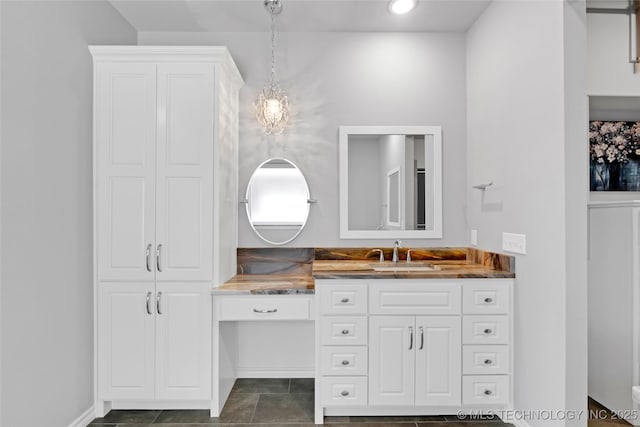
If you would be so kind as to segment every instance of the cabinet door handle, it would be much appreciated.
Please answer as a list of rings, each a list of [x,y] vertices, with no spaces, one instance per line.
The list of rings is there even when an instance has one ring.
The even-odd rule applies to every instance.
[[[156,264],[158,272],[162,272],[161,259],[162,244],[158,244],[156,251]]]
[[[148,272],[151,272],[152,270],[150,264],[150,257],[152,246],[152,244],[148,244],[146,248],[146,268]]]
[[[273,313],[277,312],[277,308],[269,310],[270,309],[258,309],[254,308],[253,311],[253,312],[258,313]]]
[[[148,315],[152,315],[150,304],[150,301],[152,293],[153,292],[149,291],[146,296],[146,310]]]
[[[420,328],[419,326],[420,336],[420,340],[421,338],[419,350],[423,350],[424,346],[424,331],[422,325]]]
[[[410,339],[409,350],[412,350],[413,346],[413,332],[413,327],[410,326],[409,329],[410,335]]]
[[[161,308],[161,300],[162,292],[157,292],[156,301],[156,309],[158,314],[161,315],[163,314]]]

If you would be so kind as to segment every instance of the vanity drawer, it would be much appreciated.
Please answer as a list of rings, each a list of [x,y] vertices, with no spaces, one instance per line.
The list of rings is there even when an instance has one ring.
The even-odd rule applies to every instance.
[[[480,315],[478,316],[463,316],[463,344],[509,344],[509,316],[496,316]]]
[[[320,319],[320,341],[322,345],[367,345],[367,317],[361,316],[336,316],[334,317],[324,317]]]
[[[358,347],[344,346],[323,346],[320,350],[320,367],[321,375],[367,375],[367,347],[362,346]]]
[[[367,285],[363,284],[353,285],[355,284],[344,284],[339,283],[323,285],[318,289],[320,297],[320,312],[323,314],[367,314]]]
[[[362,406],[367,404],[367,377],[360,377],[354,376],[352,377],[321,377],[321,390],[320,403],[324,406]]]
[[[493,283],[485,284],[479,283],[477,284],[466,284],[462,286],[462,305],[464,314],[509,314],[510,300],[510,288],[509,284]]]
[[[477,376],[463,376],[462,381],[462,405],[490,404],[492,405],[505,404],[509,402],[509,375],[483,375]]]
[[[510,362],[509,351],[509,346],[505,345],[465,345],[463,348],[463,354],[462,358],[463,366],[463,374],[467,375],[508,374]]]
[[[434,284],[423,281],[418,282],[398,284],[397,282],[377,283],[371,283],[369,291],[370,297],[370,314],[425,315],[440,315],[461,314],[461,291],[459,282]]]
[[[219,302],[218,309],[218,316],[219,320],[289,320],[301,319],[302,320],[310,318],[310,299],[306,297],[289,296],[285,297],[275,296],[239,296],[237,297],[226,297]]]

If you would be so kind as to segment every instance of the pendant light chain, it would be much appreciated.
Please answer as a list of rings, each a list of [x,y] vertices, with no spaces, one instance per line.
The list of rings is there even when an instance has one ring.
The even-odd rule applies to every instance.
[[[280,87],[277,82],[276,69],[276,50],[275,15],[279,13],[282,7],[280,0],[265,0],[264,6],[271,16],[271,61],[270,80],[262,90],[257,99],[254,105],[256,109],[256,117],[258,121],[263,128],[264,133],[268,135],[282,133],[289,119],[289,104],[287,95]]]

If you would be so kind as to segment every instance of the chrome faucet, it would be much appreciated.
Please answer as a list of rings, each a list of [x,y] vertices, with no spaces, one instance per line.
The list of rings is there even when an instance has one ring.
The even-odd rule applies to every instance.
[[[369,251],[365,256],[366,257],[373,252],[379,252],[379,262],[384,262],[384,253],[382,249],[373,249]]]
[[[399,241],[395,241],[394,245],[392,258],[392,262],[397,263],[399,260],[398,249],[400,246],[401,242]]]

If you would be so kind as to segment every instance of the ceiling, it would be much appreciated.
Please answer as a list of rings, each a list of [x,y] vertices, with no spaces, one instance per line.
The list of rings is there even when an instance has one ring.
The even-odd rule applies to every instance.
[[[492,0],[419,0],[418,8],[406,15],[394,15],[387,11],[388,0],[283,0],[283,10],[277,19],[277,30],[293,32],[320,32],[419,31],[466,31],[484,11]],[[263,0],[109,0],[112,4],[138,32],[263,32],[269,30],[269,16],[263,6]]]

